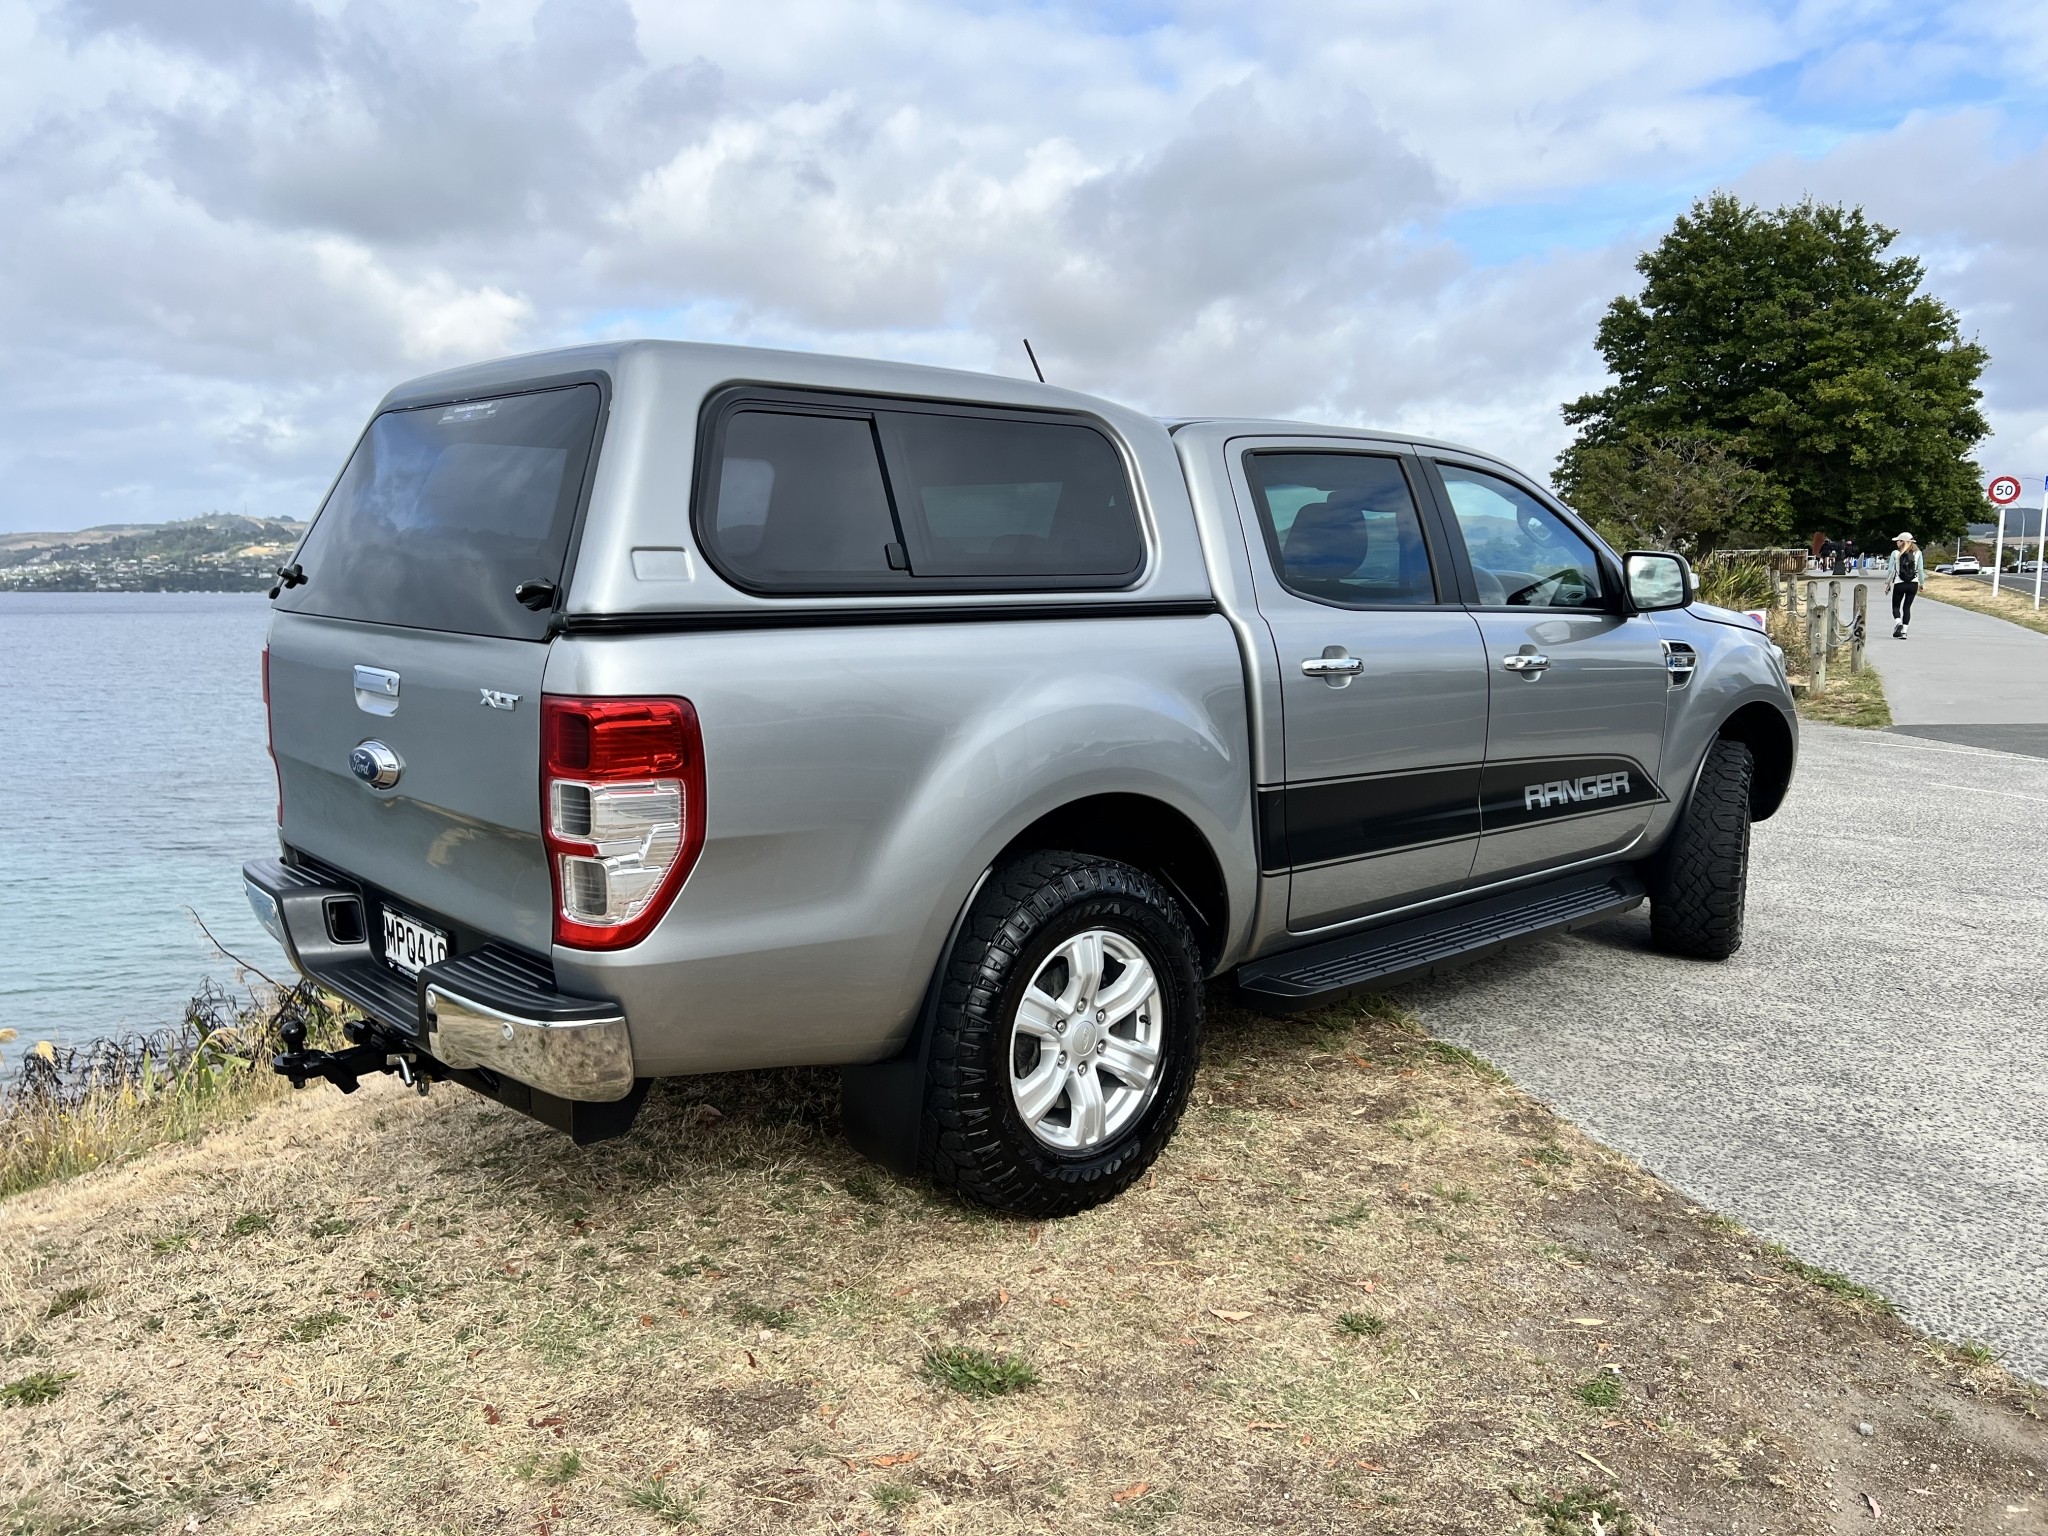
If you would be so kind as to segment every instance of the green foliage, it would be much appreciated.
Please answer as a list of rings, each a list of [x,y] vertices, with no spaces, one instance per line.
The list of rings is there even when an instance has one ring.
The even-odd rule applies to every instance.
[[[565,1485],[579,1475],[582,1465],[579,1453],[567,1452],[545,1462],[532,1455],[521,1458],[512,1468],[514,1475],[525,1481],[537,1480],[545,1485],[558,1487]]]
[[[884,1514],[895,1514],[915,1504],[920,1496],[920,1491],[916,1486],[905,1483],[883,1482],[871,1489],[871,1497]]]
[[[1037,1384],[1039,1376],[1027,1362],[1009,1355],[994,1355],[977,1348],[960,1346],[934,1347],[925,1352],[922,1373],[933,1382],[969,1396],[998,1396],[1024,1390]]]
[[[12,1407],[34,1407],[46,1405],[62,1395],[68,1382],[75,1378],[76,1372],[54,1372],[44,1371],[31,1374],[0,1386],[0,1403]]]
[[[1710,559],[1696,571],[1697,595],[1700,601],[1738,611],[1766,608],[1772,600],[1773,578],[1770,568],[1759,559]]]
[[[1703,431],[1665,432],[1629,430],[1603,440],[1583,441],[1560,458],[1558,489],[1617,548],[1671,550],[1695,559],[1722,548],[1753,547],[1786,519],[1785,493],[1769,476],[1745,463],[1725,437]]]
[[[1575,1395],[1588,1406],[1599,1409],[1611,1409],[1619,1406],[1622,1399],[1621,1383],[1616,1376],[1604,1372],[1579,1384],[1575,1389]]]
[[[91,1298],[93,1293],[91,1287],[73,1287],[60,1292],[52,1301],[46,1313],[47,1318],[57,1318],[82,1308]]]
[[[749,1298],[740,1298],[731,1303],[730,1312],[735,1320],[744,1326],[784,1331],[790,1328],[797,1318],[793,1309],[783,1306],[764,1305]]]
[[[1386,1319],[1372,1313],[1344,1312],[1337,1317],[1338,1326],[1346,1332],[1358,1337],[1377,1337],[1385,1332],[1388,1325]]]
[[[1543,1536],[1634,1536],[1640,1528],[1614,1493],[1583,1486],[1577,1489],[1537,1500],[1531,1507],[1542,1522]]]
[[[703,1492],[702,1486],[685,1495],[670,1489],[663,1477],[655,1477],[631,1492],[630,1501],[634,1507],[652,1515],[661,1522],[671,1527],[699,1524],[696,1506]]]
[[[1787,1272],[1821,1289],[1846,1299],[1861,1302],[1888,1313],[1894,1310],[1892,1303],[1879,1292],[1832,1271],[1797,1258],[1773,1244],[1772,1249]]]
[[[1759,543],[1800,543],[1815,527],[1880,550],[1900,527],[1911,526],[1926,540],[1956,534],[1982,503],[1979,468],[1967,456],[1989,429],[1978,405],[1986,350],[1961,338],[1954,310],[1919,289],[1925,271],[1914,258],[1885,256],[1897,232],[1869,222],[1860,210],[1807,202],[1766,212],[1725,194],[1697,202],[1636,265],[1645,280],[1641,294],[1612,302],[1596,339],[1616,382],[1563,407],[1580,436],[1559,460],[1558,483],[1569,497],[1587,485],[1639,492],[1652,483],[1649,461],[1679,438],[1700,437],[1767,478],[1774,493],[1743,503]]]
[[[291,1336],[299,1342],[315,1342],[333,1330],[344,1325],[347,1320],[340,1312],[329,1310],[307,1316],[290,1328]]]

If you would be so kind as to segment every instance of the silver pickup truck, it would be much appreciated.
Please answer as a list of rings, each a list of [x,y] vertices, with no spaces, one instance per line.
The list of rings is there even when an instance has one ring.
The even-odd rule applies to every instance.
[[[1740,944],[1749,826],[1780,805],[1795,763],[1796,725],[1781,655],[1747,619],[1700,604],[1678,556],[1613,552],[1537,483],[1484,453],[1400,435],[1266,420],[1159,420],[1059,388],[966,372],[781,352],[650,342],[576,348],[469,367],[403,384],[382,401],[278,585],[264,668],[282,856],[245,866],[250,902],[300,972],[355,1006],[351,1047],[321,1052],[289,1037],[278,1070],[351,1088],[368,1071],[459,1083],[588,1141],[626,1133],[652,1078],[800,1064],[840,1064],[847,1134],[868,1155],[991,1206],[1039,1216],[1081,1209],[1129,1185],[1180,1119],[1202,1043],[1204,982],[1223,977],[1253,1006],[1296,1011],[1651,901],[1655,940],[1673,953],[1720,959]]]

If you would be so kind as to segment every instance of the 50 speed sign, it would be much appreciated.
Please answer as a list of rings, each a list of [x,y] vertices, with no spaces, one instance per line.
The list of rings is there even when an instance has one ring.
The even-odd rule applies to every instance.
[[[1993,479],[1987,488],[1988,499],[1994,504],[2000,506],[2008,506],[2017,501],[2023,492],[2021,482],[2013,476],[2002,475]]]

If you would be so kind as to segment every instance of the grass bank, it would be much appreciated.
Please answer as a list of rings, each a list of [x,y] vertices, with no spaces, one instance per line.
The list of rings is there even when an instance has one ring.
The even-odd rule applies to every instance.
[[[912,1532],[1518,1532],[1536,1536],[1837,1528],[1880,1506],[1900,1529],[2041,1530],[2042,1406],[1980,1355],[1931,1345],[1868,1293],[1747,1237],[1572,1130],[1484,1065],[1381,1007],[1282,1023],[1219,1007],[1188,1120],[1153,1175],[1106,1209],[1042,1225],[991,1217],[875,1172],[838,1139],[832,1073],[795,1071],[663,1084],[630,1139],[586,1150],[455,1090],[422,1101],[379,1079],[351,1100],[310,1093],[211,1136],[0,1203],[0,1409],[0,1526],[16,1536],[79,1532]]]
[[[2033,575],[2015,575],[2002,584],[2001,592],[1994,595],[1989,587],[1970,580],[1936,574],[1928,577],[1923,589],[1925,595],[1943,602],[1999,617],[2038,632],[2048,633],[2048,604],[2037,610],[2032,603]]]
[[[316,1043],[340,1044],[339,1013],[310,988],[304,986],[239,1003],[216,986],[193,998],[179,1027],[70,1049],[19,1040],[13,1031],[0,1032],[0,1082],[0,1197],[101,1166],[230,1122],[291,1091],[270,1068],[270,1056],[282,1048],[277,1033],[286,1020],[298,1019]]]

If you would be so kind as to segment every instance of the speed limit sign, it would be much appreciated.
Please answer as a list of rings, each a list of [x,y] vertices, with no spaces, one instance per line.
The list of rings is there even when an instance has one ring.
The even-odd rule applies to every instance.
[[[2007,475],[2003,475],[1993,479],[1986,490],[1988,498],[1994,505],[2007,506],[2017,501],[2022,493],[2022,485],[2017,478]]]

